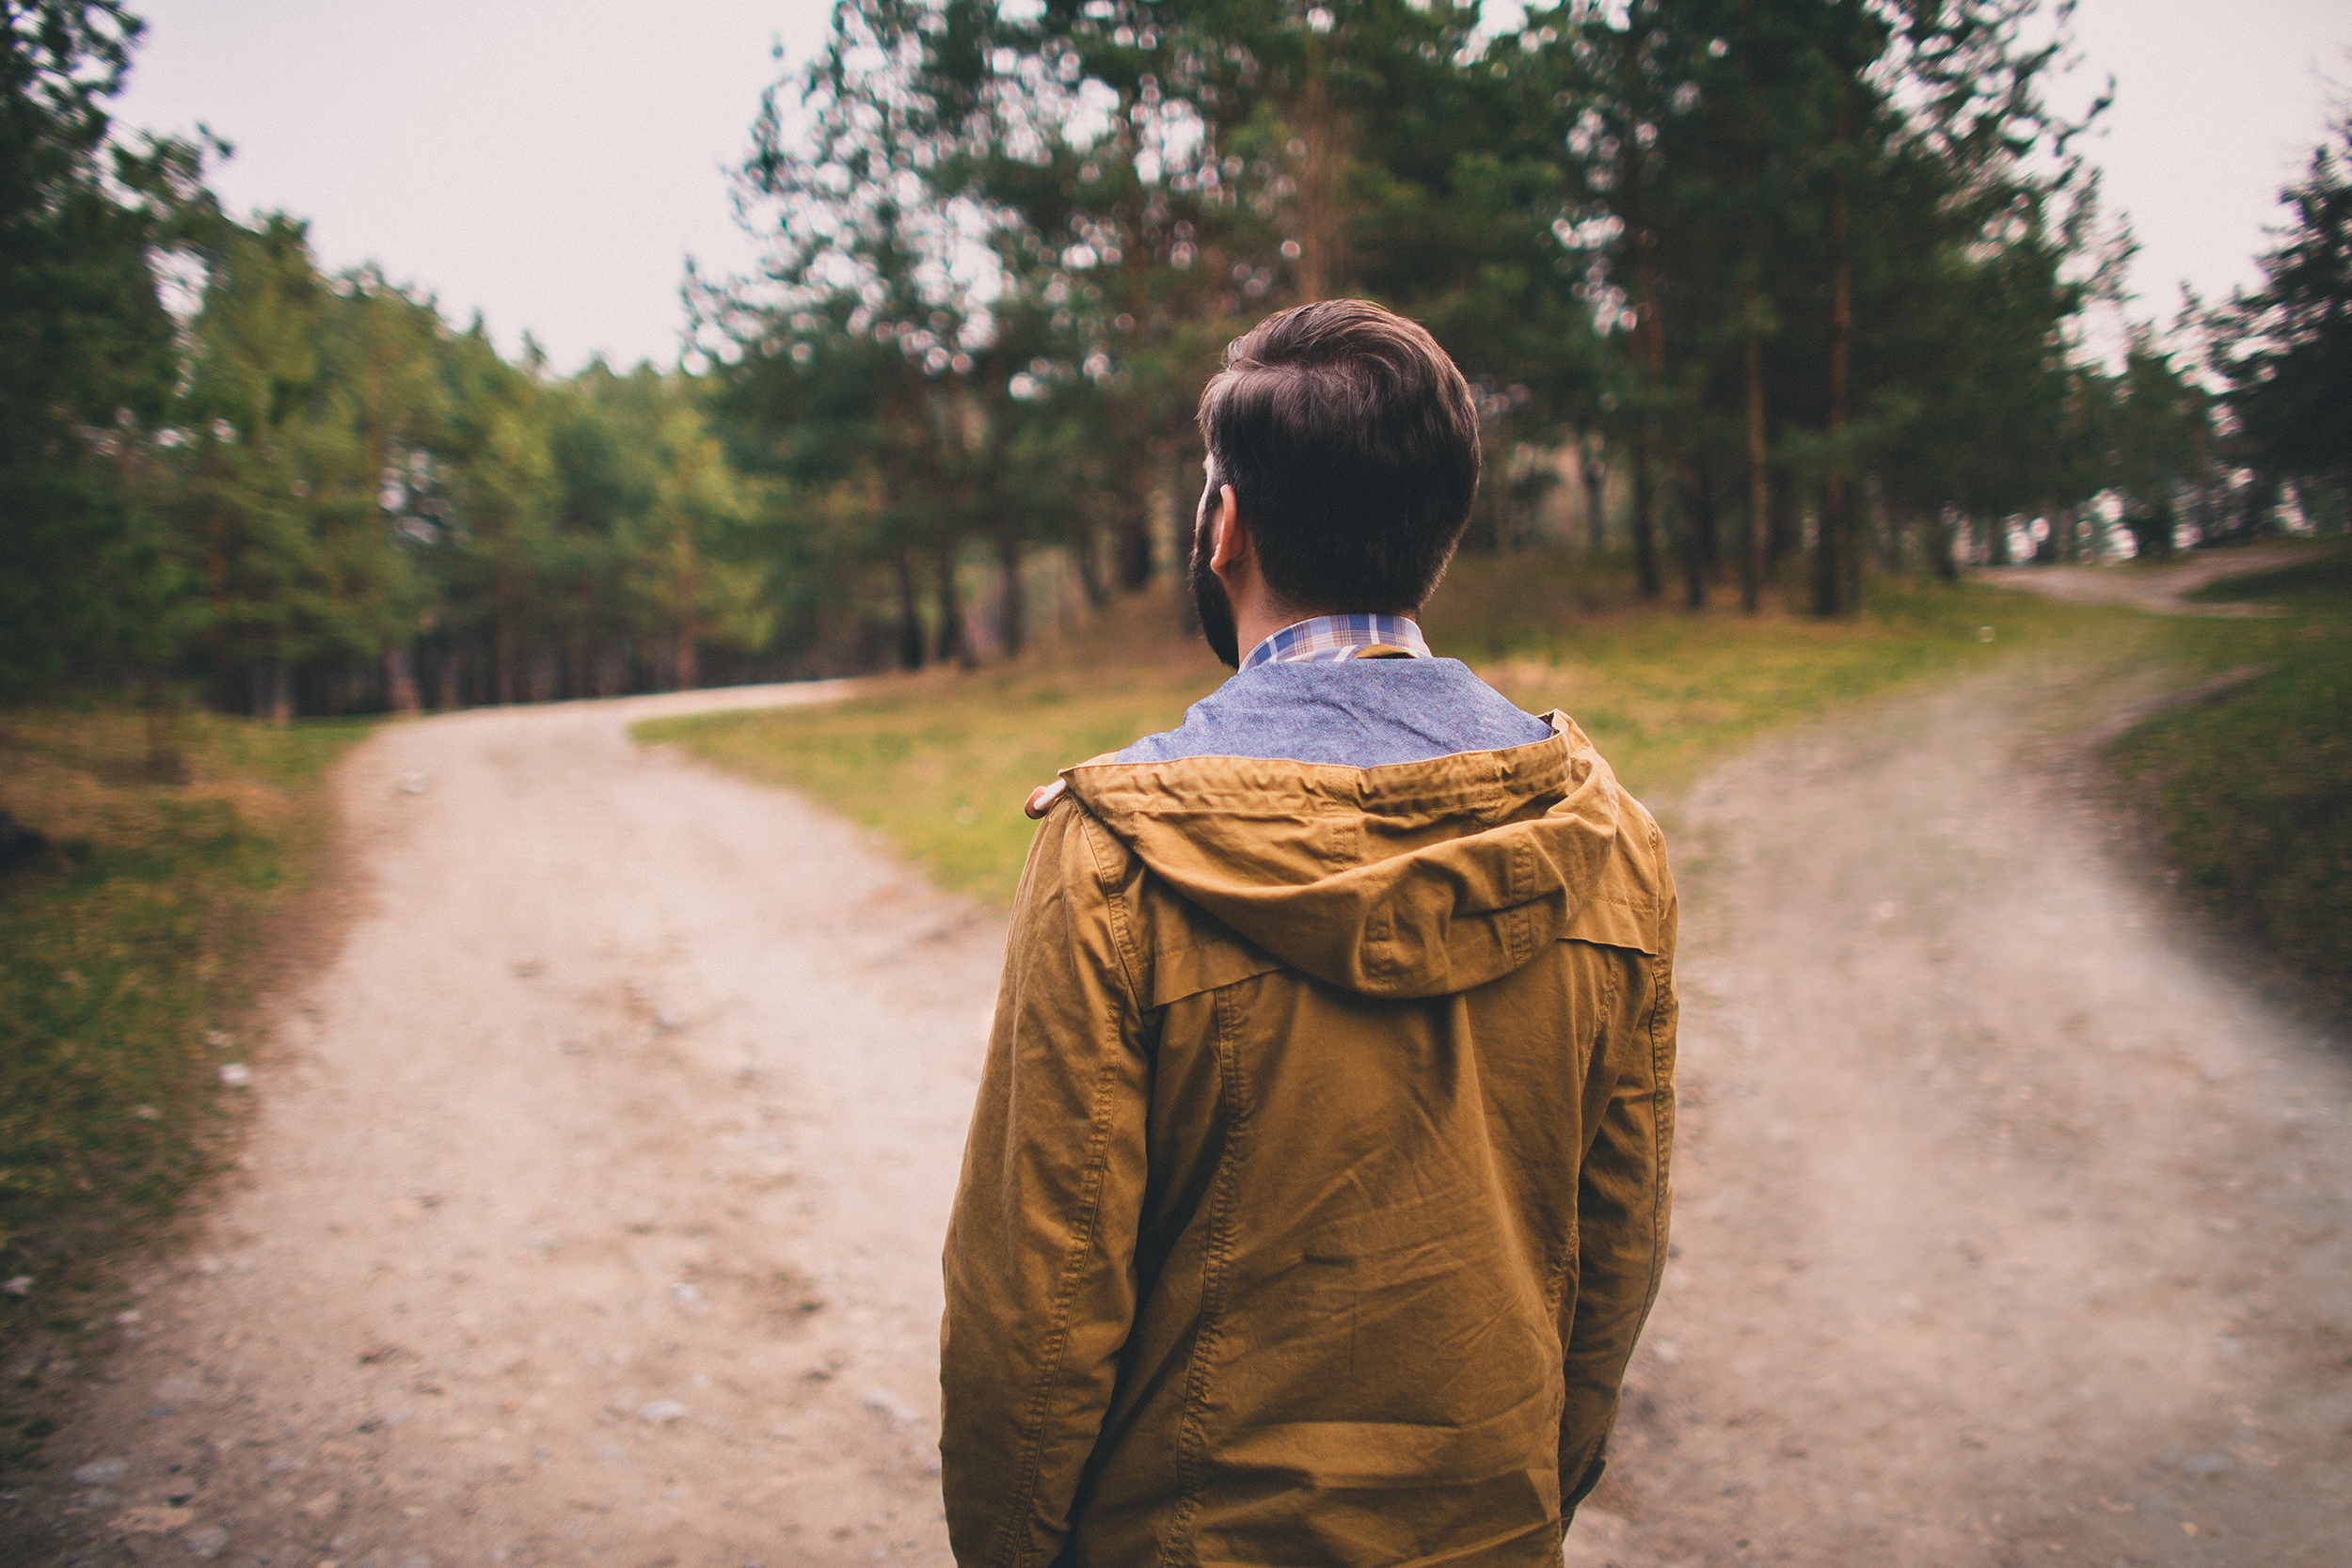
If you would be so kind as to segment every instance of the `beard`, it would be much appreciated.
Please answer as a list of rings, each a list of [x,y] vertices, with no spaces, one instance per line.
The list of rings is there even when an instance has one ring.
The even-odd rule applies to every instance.
[[[1201,499],[1186,577],[1200,629],[1213,653],[1229,668],[1238,669],[1240,656],[1237,626],[1229,594],[1209,565],[1214,548],[1210,531],[1217,488],[1214,479]]]

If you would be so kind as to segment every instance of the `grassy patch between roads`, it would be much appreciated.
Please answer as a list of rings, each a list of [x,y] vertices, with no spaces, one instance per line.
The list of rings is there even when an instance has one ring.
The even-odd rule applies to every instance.
[[[310,878],[332,824],[325,784],[328,765],[366,726],[339,721],[275,728],[199,714],[182,721],[189,782],[159,784],[145,777],[145,736],[138,715],[105,708],[0,713],[0,805],[48,842],[0,873],[0,1348],[9,1377],[0,1395],[0,1468],[23,1460],[47,1430],[40,1342],[72,1342],[121,1249],[153,1228],[218,1154],[235,1097],[220,1069],[248,1059],[236,1028],[250,1000],[252,941],[272,906]]]
[[[2335,1009],[2352,1013],[2352,549],[2314,561],[2213,584],[2196,597],[2271,603],[2285,613],[2270,620],[2184,622],[2172,639],[2187,655],[2212,669],[2263,663],[2271,669],[2214,702],[2160,714],[2122,737],[2114,760],[2161,832],[2186,892],[2309,979]]]
[[[1726,604],[1700,613],[1638,604],[1623,574],[1565,550],[1459,561],[1424,618],[1434,649],[1464,659],[1526,709],[1564,708],[1582,723],[1630,786],[1646,797],[1677,789],[1719,749],[1773,725],[1928,674],[1956,673],[2056,635],[2142,618],[1974,587],[1883,587],[1865,616],[1826,624],[1773,606],[1752,617]],[[634,732],[643,741],[672,742],[755,778],[801,789],[881,833],[946,886],[1009,903],[1034,829],[1020,810],[1028,790],[1064,767],[1180,721],[1184,708],[1225,676],[1199,641],[1179,632],[1172,595],[1133,600],[1070,641],[1008,667],[872,680],[857,699],[821,707],[739,712],[650,721]]]

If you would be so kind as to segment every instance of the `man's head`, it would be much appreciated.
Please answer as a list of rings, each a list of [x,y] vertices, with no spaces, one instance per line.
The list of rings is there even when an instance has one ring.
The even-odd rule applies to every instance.
[[[1267,591],[1298,612],[1416,611],[1435,589],[1467,523],[1479,472],[1478,420],[1471,394],[1458,369],[1425,329],[1368,301],[1335,299],[1274,314],[1228,347],[1224,367],[1203,390],[1199,418],[1211,469],[1193,553],[1190,578],[1212,645],[1229,664],[1237,660],[1232,610],[1210,566],[1209,527],[1222,485],[1232,485]]]

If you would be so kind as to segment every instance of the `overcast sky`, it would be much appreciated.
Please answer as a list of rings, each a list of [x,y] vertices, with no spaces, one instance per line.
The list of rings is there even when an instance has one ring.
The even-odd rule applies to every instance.
[[[677,289],[687,255],[715,272],[744,270],[753,255],[733,222],[723,167],[740,158],[761,90],[777,76],[773,44],[804,61],[823,36],[826,0],[671,0],[660,7],[605,0],[420,0],[373,5],[326,0],[133,0],[151,25],[119,113],[123,125],[187,133],[202,122],[237,149],[214,182],[234,211],[279,208],[309,219],[321,261],[333,270],[373,259],[391,277],[428,289],[459,324],[478,309],[510,352],[528,328],[567,372],[599,352],[618,363],[675,360],[684,318]],[[2352,6],[2328,0],[2082,0],[2076,14],[2081,96],[2116,76],[2117,101],[2090,150],[2106,170],[2109,208],[2128,214],[2140,242],[2135,314],[2169,322],[2185,281],[2211,298],[2250,280],[2279,189],[2320,137],[2330,82],[2352,76]]]

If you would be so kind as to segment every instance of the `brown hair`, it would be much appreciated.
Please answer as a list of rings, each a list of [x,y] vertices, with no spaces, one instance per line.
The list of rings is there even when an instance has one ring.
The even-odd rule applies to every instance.
[[[1228,346],[1223,368],[1202,393],[1198,420],[1218,480],[1233,486],[1239,510],[1247,517],[1268,588],[1298,609],[1397,612],[1417,610],[1435,589],[1467,524],[1480,467],[1477,412],[1469,387],[1454,363],[1423,327],[1366,300],[1330,300],[1274,314]]]

